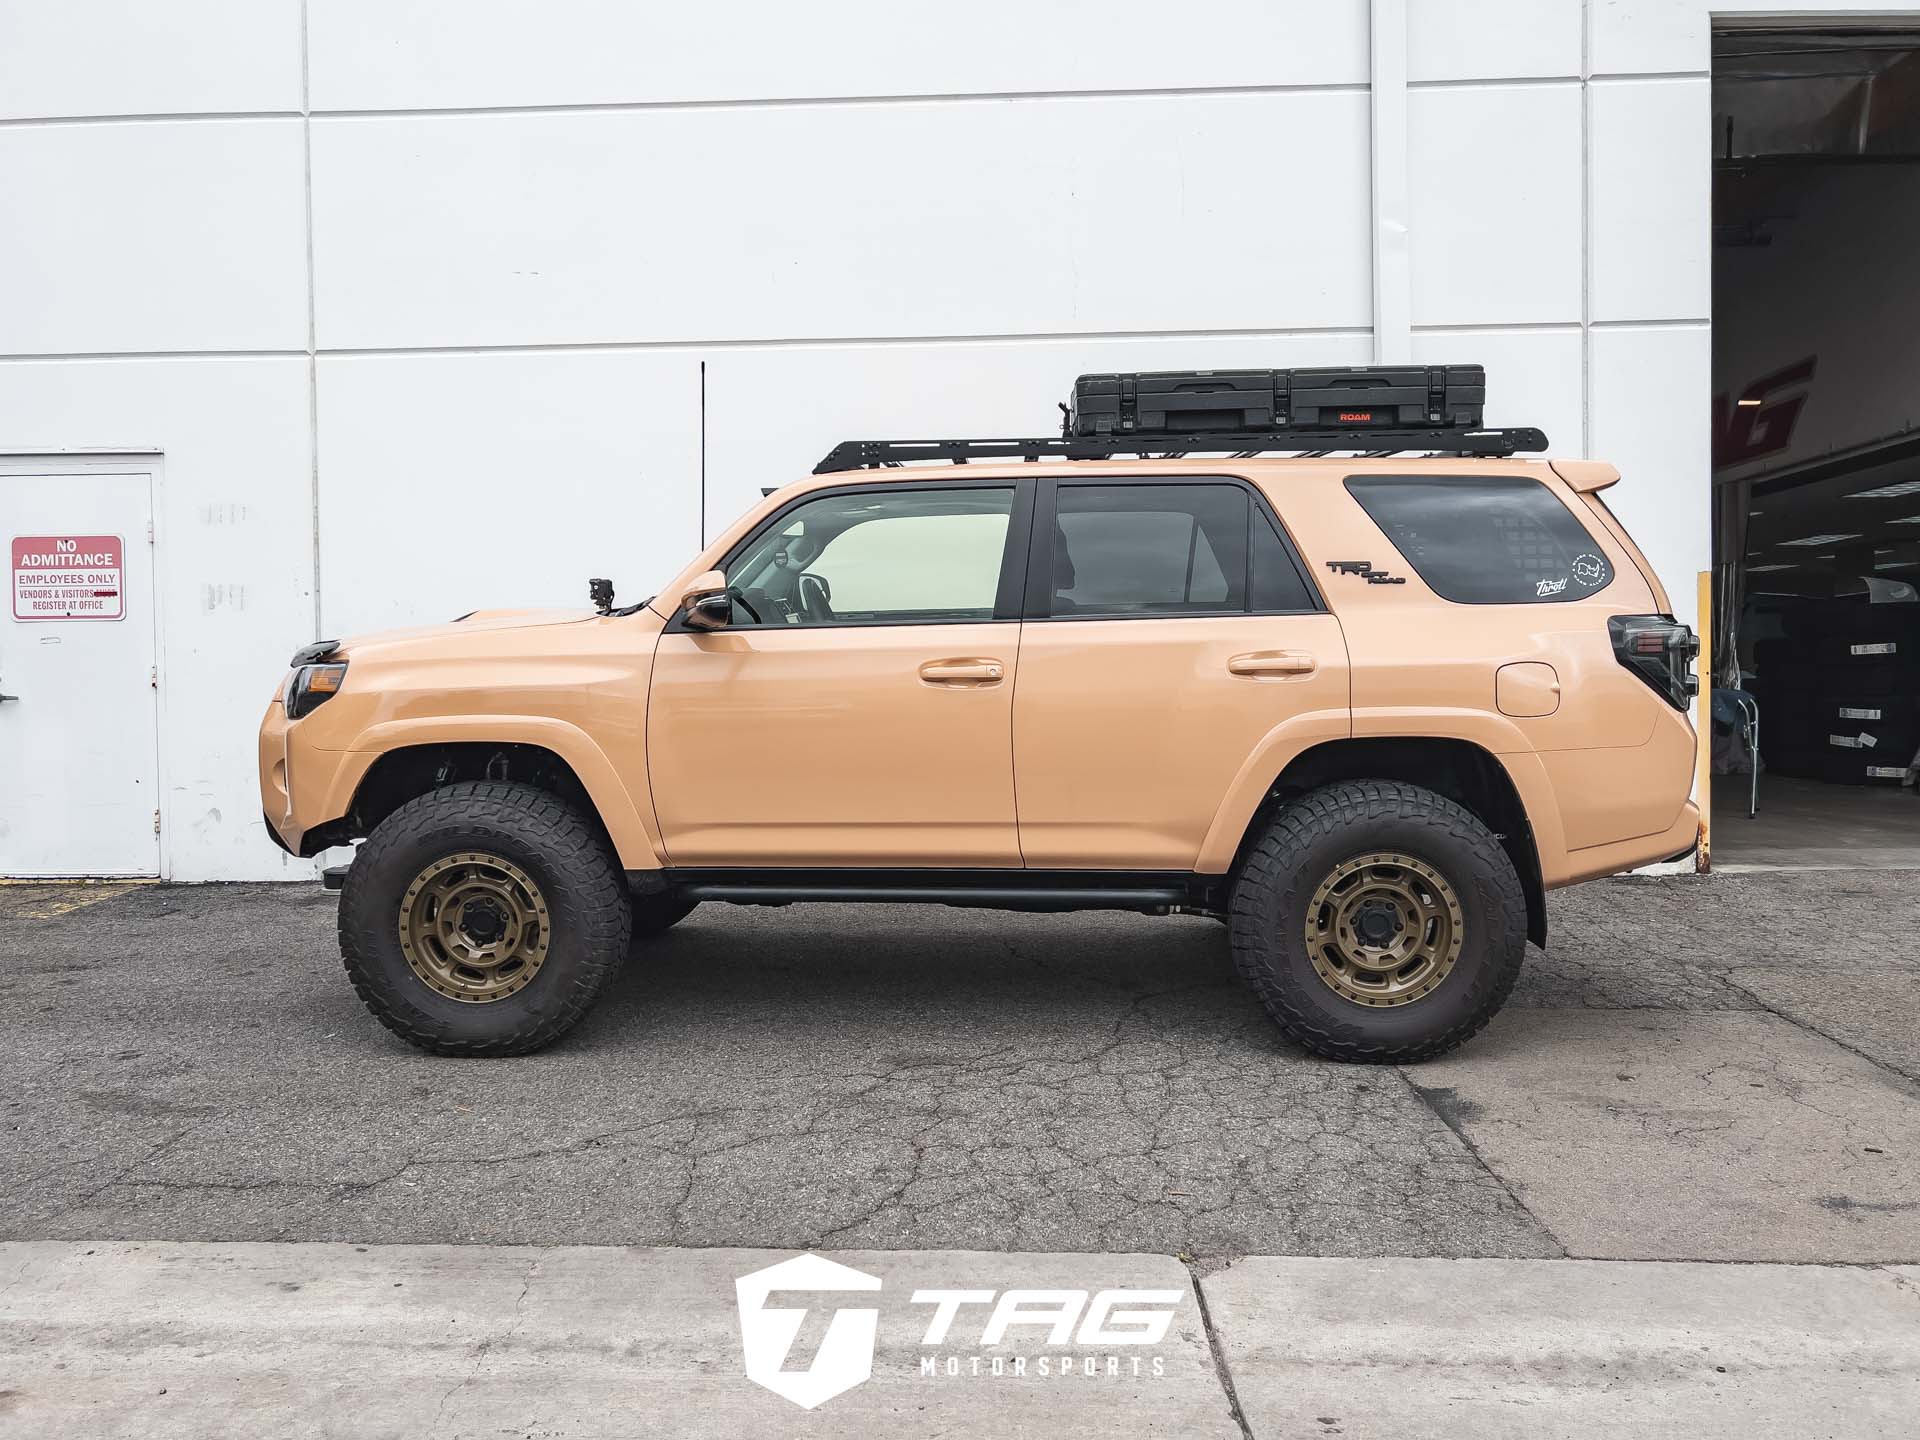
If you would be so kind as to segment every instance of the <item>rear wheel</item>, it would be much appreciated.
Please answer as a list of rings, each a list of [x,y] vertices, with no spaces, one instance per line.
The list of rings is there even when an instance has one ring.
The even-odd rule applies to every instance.
[[[1280,1028],[1304,1047],[1333,1059],[1366,1062],[1415,1061],[1447,1052],[1486,1026],[1513,988],[1525,948],[1526,906],[1520,879],[1499,840],[1469,811],[1436,793],[1401,782],[1361,781],[1326,786],[1291,803],[1278,813],[1249,853],[1235,887],[1229,926],[1235,964]]]
[[[375,1016],[396,1034],[425,1050],[444,1055],[498,1056],[528,1053],[553,1042],[580,1020],[625,952],[632,919],[624,876],[603,837],[588,820],[555,796],[527,786],[479,781],[450,786],[412,800],[380,824],[349,866],[340,905],[339,934],[344,964],[356,990]]]

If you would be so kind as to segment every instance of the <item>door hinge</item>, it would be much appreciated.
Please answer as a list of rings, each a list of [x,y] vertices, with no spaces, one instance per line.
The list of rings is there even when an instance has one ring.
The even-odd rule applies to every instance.
[[[146,535],[147,543],[153,544],[155,539],[154,521],[150,518],[146,523]]]
[[[157,689],[157,665],[150,666],[150,687]]]
[[[157,836],[161,831],[161,815],[159,809],[156,808],[153,813],[153,831]]]

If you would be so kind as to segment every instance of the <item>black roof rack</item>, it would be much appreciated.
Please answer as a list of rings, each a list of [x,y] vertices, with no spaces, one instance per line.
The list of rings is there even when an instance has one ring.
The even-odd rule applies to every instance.
[[[1519,452],[1541,452],[1547,448],[1547,436],[1538,428],[1468,429],[1441,427],[1404,429],[1366,426],[1175,434],[1164,433],[1078,437],[877,441],[842,441],[812,471],[817,474],[902,465],[911,461],[941,460],[961,464],[977,459],[1018,458],[1033,461],[1046,457],[1088,460],[1133,454],[1145,458],[1179,458],[1192,453],[1222,453],[1244,458],[1263,453],[1305,453],[1354,452],[1382,456],[1405,452],[1484,457],[1507,457]]]

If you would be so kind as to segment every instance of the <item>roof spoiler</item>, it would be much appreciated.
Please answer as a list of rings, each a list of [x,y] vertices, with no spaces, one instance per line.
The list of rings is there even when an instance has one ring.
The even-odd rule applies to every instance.
[[[1549,461],[1552,469],[1575,491],[1583,493],[1595,493],[1616,484],[1621,478],[1618,469],[1612,464],[1602,461],[1557,459]]]

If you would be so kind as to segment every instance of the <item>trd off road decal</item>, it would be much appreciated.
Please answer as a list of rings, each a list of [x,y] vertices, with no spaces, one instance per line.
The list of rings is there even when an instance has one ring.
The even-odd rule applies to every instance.
[[[1328,570],[1333,573],[1359,576],[1372,585],[1406,584],[1405,577],[1394,576],[1384,571],[1376,570],[1368,560],[1326,562]]]

